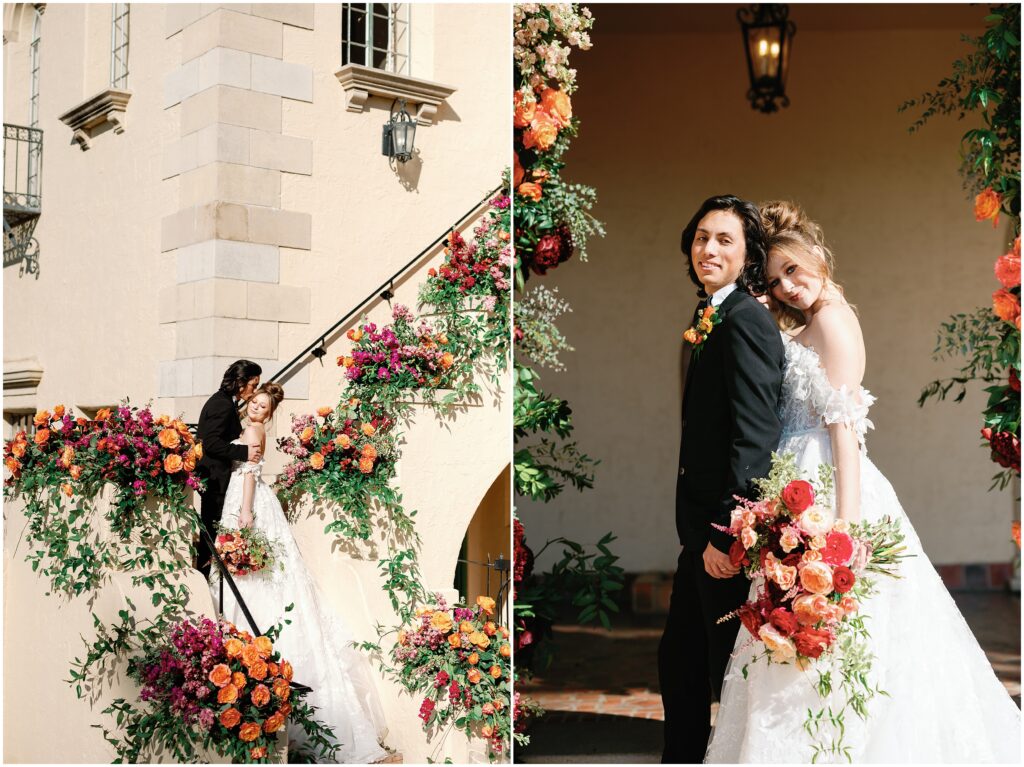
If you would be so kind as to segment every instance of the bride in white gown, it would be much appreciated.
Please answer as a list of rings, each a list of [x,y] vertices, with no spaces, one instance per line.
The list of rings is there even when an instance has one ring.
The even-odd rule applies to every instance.
[[[782,394],[783,435],[777,452],[793,452],[807,477],[816,476],[820,462],[836,466],[836,513],[839,518],[876,521],[885,515],[900,521],[909,557],[901,562],[901,579],[878,577],[878,592],[862,606],[874,656],[870,680],[889,695],[877,695],[869,702],[867,721],[847,710],[844,739],[854,763],[962,763],[1020,762],[1020,712],[999,680],[931,563],[891,486],[866,455],[864,436],[869,427],[868,410],[874,399],[861,385],[866,356],[857,316],[831,278],[831,260],[818,227],[791,203],[770,203],[762,207],[768,254],[767,276],[771,308],[785,331],[786,356]],[[791,664],[748,663],[757,652],[750,633],[740,628],[705,760],[709,763],[809,762],[813,754],[811,736],[803,729],[809,710],[843,707],[838,689],[829,700],[821,700],[812,685],[818,674]],[[842,755],[826,754],[817,761],[847,761]]]
[[[331,728],[340,747],[336,757],[343,763],[372,763],[388,756],[380,743],[386,733],[383,715],[371,675],[371,666],[358,650],[350,647],[351,635],[326,601],[304,563],[277,496],[261,477],[263,462],[255,463],[235,462],[223,504],[222,525],[229,528],[253,527],[264,532],[269,540],[280,544],[280,559],[273,567],[233,579],[259,629],[264,631],[287,617],[292,622],[284,627],[274,647],[294,666],[294,680],[313,688],[306,701],[318,709],[314,716]],[[247,405],[248,426],[236,443],[266,445],[264,427],[283,397],[283,388],[270,382],[257,391]],[[229,587],[224,583],[223,617],[244,630],[252,631]],[[216,565],[211,569],[210,584],[215,604],[219,601],[221,580]],[[303,743],[306,736],[300,727],[289,725],[289,743]],[[285,614],[285,606],[294,603],[294,609]]]

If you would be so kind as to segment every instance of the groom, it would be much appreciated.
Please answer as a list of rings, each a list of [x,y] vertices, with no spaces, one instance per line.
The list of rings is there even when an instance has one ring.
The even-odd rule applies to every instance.
[[[711,696],[720,697],[724,674],[740,623],[735,618],[718,625],[718,619],[739,607],[746,599],[750,584],[728,557],[732,537],[712,527],[712,523],[728,526],[736,495],[753,496],[752,479],[768,475],[771,452],[777,447],[782,429],[777,411],[781,389],[784,352],[780,334],[771,316],[748,291],[762,292],[766,257],[759,211],[754,204],[727,194],[706,199],[682,233],[682,252],[687,256],[689,274],[703,298],[694,321],[709,304],[719,319],[689,362],[682,406],[682,435],[676,496],[676,528],[682,544],[666,626],[659,648],[659,676],[665,716],[663,763],[702,763],[709,736]]]
[[[258,364],[247,360],[237,360],[225,371],[220,387],[205,404],[201,412],[198,425],[198,436],[202,443],[203,453],[197,467],[199,476],[207,480],[205,491],[201,495],[201,518],[203,524],[214,538],[216,525],[220,520],[233,461],[259,461],[260,451],[258,446],[235,445],[231,444],[242,432],[238,408],[250,399],[258,387],[262,370]],[[205,576],[209,575],[212,554],[204,537],[200,536],[197,548],[199,569]]]

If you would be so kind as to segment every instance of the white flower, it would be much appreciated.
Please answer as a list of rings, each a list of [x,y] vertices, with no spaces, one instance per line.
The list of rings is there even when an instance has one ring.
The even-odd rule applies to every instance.
[[[798,520],[798,527],[809,536],[824,535],[831,530],[834,519],[834,515],[831,509],[824,509],[817,506],[811,506],[802,513]]]

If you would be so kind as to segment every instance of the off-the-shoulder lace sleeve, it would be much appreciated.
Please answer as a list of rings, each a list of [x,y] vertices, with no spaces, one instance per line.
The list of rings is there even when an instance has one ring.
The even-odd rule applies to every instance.
[[[844,423],[850,425],[856,433],[860,444],[864,446],[867,429],[875,427],[868,417],[870,406],[877,400],[868,390],[858,387],[859,391],[850,391],[845,384],[836,390],[830,386],[828,395],[822,404],[821,413],[826,424]]]

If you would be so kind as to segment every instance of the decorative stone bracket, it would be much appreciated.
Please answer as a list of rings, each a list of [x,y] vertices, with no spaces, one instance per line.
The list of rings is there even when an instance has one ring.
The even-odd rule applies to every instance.
[[[4,361],[3,370],[3,386],[4,406],[5,410],[15,410],[19,408],[29,411],[34,411],[37,405],[36,398],[38,386],[43,376],[43,367],[35,357],[29,358]]]
[[[124,90],[109,88],[81,103],[58,118],[73,130],[72,143],[77,143],[83,151],[88,150],[94,134],[109,123],[116,134],[124,133],[126,108],[132,92]]]
[[[347,64],[334,74],[347,94],[347,110],[354,112],[364,112],[369,96],[376,96],[388,99],[404,98],[408,104],[419,104],[416,114],[417,124],[426,126],[434,123],[439,105],[452,95],[456,89],[442,84],[355,64]]]

